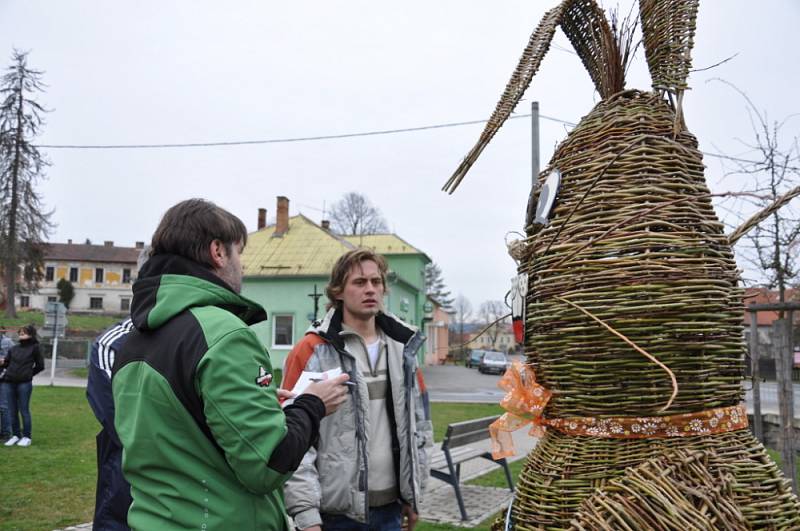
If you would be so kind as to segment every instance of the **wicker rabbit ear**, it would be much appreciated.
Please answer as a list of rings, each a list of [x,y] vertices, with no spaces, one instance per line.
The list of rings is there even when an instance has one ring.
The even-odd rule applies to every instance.
[[[502,96],[476,144],[470,151],[444,186],[443,190],[449,193],[453,193],[469,170],[496,133],[511,114],[531,82],[551,44],[556,28],[560,22],[564,11],[573,0],[564,0],[559,6],[547,12],[532,35],[512,76],[508,83]]]
[[[590,75],[600,96],[604,99],[624,89],[624,65],[621,57],[618,43],[611,29],[604,12],[598,5],[595,0],[573,0],[565,11],[561,23],[561,28],[569,39]]]
[[[654,90],[660,90],[679,95],[687,88],[687,79],[691,66],[691,53],[696,25],[696,19],[699,0],[640,0],[639,5],[645,51]]]
[[[559,6],[547,12],[534,32],[503,94],[479,139],[444,186],[443,190],[452,194],[484,149],[511,114],[531,82],[551,44],[556,28],[559,24],[574,46],[600,94],[604,98],[623,89],[624,82],[624,68],[621,63],[619,49],[604,13],[594,0],[563,0]]]

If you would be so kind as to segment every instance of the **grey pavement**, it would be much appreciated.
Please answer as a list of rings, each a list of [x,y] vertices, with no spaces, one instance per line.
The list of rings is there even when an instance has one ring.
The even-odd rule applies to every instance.
[[[63,387],[86,387],[87,383],[86,378],[77,377],[69,373],[71,370],[77,368],[85,368],[86,364],[85,360],[62,359],[60,357],[57,361],[54,377],[52,380],[52,385]],[[51,358],[45,358],[45,370],[34,377],[33,382],[34,386],[51,386]]]
[[[497,375],[480,374],[477,369],[469,369],[463,366],[445,365],[423,367],[424,377],[431,401],[440,402],[467,402],[498,403],[505,393],[496,386],[501,376]]]
[[[453,487],[438,479],[430,478],[426,485],[426,492],[420,513],[423,520],[459,526],[473,527],[508,506],[514,494],[507,488],[498,488],[464,485],[471,479],[496,469],[500,470],[499,466],[483,458],[478,458],[463,463],[461,469],[461,488],[468,519],[462,522]],[[512,433],[516,454],[507,460],[511,462],[525,458],[536,445],[537,440],[527,434],[528,430],[524,428]],[[490,442],[487,440],[470,444],[471,447],[490,450]],[[436,450],[439,450],[440,444],[436,444]]]

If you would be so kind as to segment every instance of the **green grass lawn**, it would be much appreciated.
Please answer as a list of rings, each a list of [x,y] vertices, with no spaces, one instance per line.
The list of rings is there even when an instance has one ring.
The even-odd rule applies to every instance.
[[[30,448],[0,447],[0,530],[50,530],[91,521],[93,513],[96,473],[95,456],[95,436],[100,429],[85,398],[85,390],[80,388],[42,387],[37,385],[33,392],[31,405],[33,424],[33,444]],[[446,404],[434,403],[432,413],[440,440],[448,423],[499,413],[499,406],[482,404]],[[488,519],[483,526],[472,528],[458,528],[444,525],[423,523],[416,528],[422,531],[440,531],[460,529],[488,530],[493,519]],[[478,478],[479,484],[505,486],[505,480],[499,468],[487,478]],[[517,473],[521,462],[511,466]]]
[[[32,395],[33,445],[27,448],[0,446],[0,530],[45,531],[91,521],[93,512],[96,471],[95,466],[95,435],[100,429],[86,401],[84,388],[36,387]],[[436,439],[441,440],[448,423],[493,415],[500,412],[499,406],[492,404],[433,403],[432,408]],[[475,527],[467,528],[421,521],[415,528],[419,531],[488,531],[500,512]],[[505,487],[506,483],[502,469],[498,468],[467,483],[475,485]],[[522,459],[509,464],[515,483],[524,463]],[[769,449],[769,454],[777,463],[780,459],[778,453]]]
[[[76,378],[88,378],[88,371],[89,371],[88,367],[80,367],[78,368],[74,368],[69,371],[69,375]]]
[[[434,441],[441,441],[444,437],[448,424],[452,423],[495,415],[501,414],[505,411],[498,404],[462,403],[431,403],[431,414],[434,430]]]
[[[122,318],[118,315],[73,314],[68,312],[68,330],[76,330],[101,331],[115,323]],[[8,319],[4,314],[0,314],[0,328],[15,330],[20,327],[29,324],[33,324],[38,328],[43,327],[44,317],[43,312],[35,311],[18,311],[16,319]]]
[[[33,428],[31,448],[0,447],[0,529],[5,530],[49,530],[92,520],[95,485],[95,437],[99,427],[86,401],[84,389],[36,386],[33,391],[31,407]]]

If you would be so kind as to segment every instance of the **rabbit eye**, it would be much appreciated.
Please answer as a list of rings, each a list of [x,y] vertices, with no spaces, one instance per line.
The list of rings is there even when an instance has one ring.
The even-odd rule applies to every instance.
[[[552,170],[538,191],[538,195],[535,201],[536,206],[535,213],[532,209],[534,202],[533,198],[529,206],[528,223],[533,225],[537,228],[543,227],[547,224],[559,192],[561,181],[561,172],[558,168]]]

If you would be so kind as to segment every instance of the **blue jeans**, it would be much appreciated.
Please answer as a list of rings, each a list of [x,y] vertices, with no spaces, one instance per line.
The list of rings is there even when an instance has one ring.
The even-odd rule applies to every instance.
[[[8,393],[10,393],[10,385],[0,381],[0,440],[4,440],[11,437],[11,419],[8,404]]]
[[[4,382],[3,387],[6,392],[7,401],[11,425],[11,429],[12,435],[19,437],[31,437],[31,427],[30,400],[32,392],[32,381],[21,383],[14,383]],[[22,431],[20,431],[20,415],[22,418]]]
[[[322,527],[324,531],[400,531],[401,527],[402,513],[402,507],[400,503],[395,502],[381,507],[370,507],[369,511],[370,519],[369,524],[363,524],[342,515],[322,515]]]

